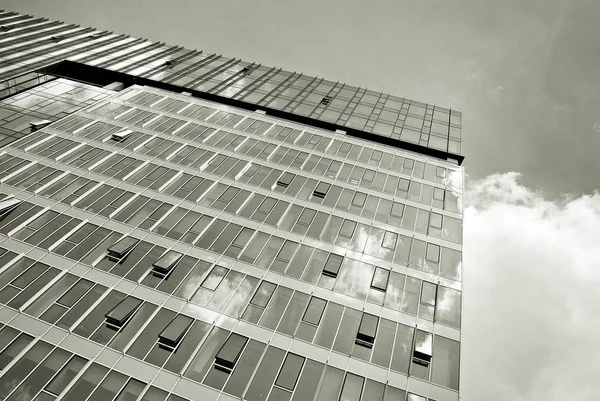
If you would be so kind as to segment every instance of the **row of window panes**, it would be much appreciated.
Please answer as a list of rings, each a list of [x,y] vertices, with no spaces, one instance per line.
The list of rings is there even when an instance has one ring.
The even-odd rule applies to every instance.
[[[290,166],[298,170],[307,171],[369,189],[381,192],[404,199],[408,199],[430,206],[445,208],[454,212],[459,212],[456,195],[451,191],[346,163],[339,162],[284,147],[278,147],[269,161]],[[136,152],[175,163],[193,167],[207,169],[214,174],[226,176],[233,179],[248,162],[219,154],[213,160],[214,152],[205,150],[158,137],[150,139],[151,135],[134,132],[121,142],[112,144],[132,150],[137,147]],[[243,143],[244,137],[219,131],[213,134],[214,129],[191,123],[175,134],[198,139],[207,138],[216,141],[213,145],[226,150],[239,152],[266,161],[277,146],[249,138]],[[78,134],[91,139],[104,140],[120,128],[101,122],[96,122]],[[78,164],[85,168],[111,153],[107,151],[94,150],[86,145],[69,157],[70,160],[84,158]],[[33,152],[42,152],[42,156],[53,158],[61,154],[57,150],[74,148],[77,143],[59,138],[51,138],[46,146],[55,148],[41,150],[37,149]],[[404,159],[404,165],[423,165],[425,163]],[[73,121],[68,121],[63,129],[66,131],[73,130]],[[142,162],[138,161],[127,170],[131,171]],[[435,166],[427,164],[432,174]],[[85,119],[74,126],[85,125]],[[119,155],[114,155],[119,161],[125,157]],[[118,163],[112,159],[106,163]],[[83,117],[74,117],[75,122]],[[204,166],[209,159],[210,165]],[[120,170],[115,168],[114,175]]]
[[[214,174],[219,173],[225,177],[249,183],[258,183],[254,176],[267,177],[263,182],[259,183],[261,187],[294,196],[300,195],[302,200],[309,200],[368,218],[374,218],[378,221],[404,227],[414,231],[416,217],[419,213],[418,232],[438,237],[451,229],[427,230],[428,211],[378,197],[359,192],[333,185],[329,189],[329,193],[322,201],[311,196],[312,191],[317,184],[315,180],[288,173],[277,176],[280,172],[263,166],[251,165],[248,169],[248,163],[242,160],[217,156],[210,161],[204,170]],[[425,185],[413,181],[408,188],[409,181],[405,180],[406,188],[403,192],[408,199],[429,203],[433,202],[434,207],[443,207],[445,191],[448,196],[446,200],[446,209],[458,211],[457,199],[448,191]],[[128,180],[157,190],[175,175],[176,171],[149,163]],[[118,179],[122,178],[141,165],[141,161],[127,156],[115,155],[94,168],[95,172]],[[43,157],[55,158],[69,151],[64,148],[75,148],[77,143],[69,140],[53,137],[31,151]],[[75,151],[62,158],[60,162],[67,162],[78,167],[84,167],[84,161],[90,158],[84,155],[97,155],[85,164],[92,165],[110,153],[84,145]],[[201,151],[202,155],[193,163],[193,167],[201,167],[212,157],[212,153]],[[458,220],[446,216],[449,227],[461,226]],[[462,235],[453,233],[443,238],[453,241],[460,240]],[[190,159],[180,159],[177,155],[171,161],[187,163]],[[207,188],[212,184],[212,180],[204,180],[203,188]],[[432,216],[439,220],[443,217],[432,212]],[[242,176],[237,177],[243,169],[247,169]],[[402,221],[405,207],[407,217]],[[186,199],[197,201],[199,197]],[[193,181],[203,180],[196,177]],[[273,185],[281,181],[281,185]],[[191,150],[188,155],[195,153]],[[170,186],[176,185],[175,181]]]
[[[435,299],[436,285],[384,269],[362,262],[323,251],[282,238],[273,236],[218,219],[206,230],[213,218],[180,209],[182,213],[176,214],[179,226],[166,231],[160,224],[155,230],[159,234],[194,244],[204,249],[236,258],[242,261],[354,297],[430,320],[434,319],[435,302],[427,303],[424,299]],[[55,243],[80,224],[79,220],[48,210],[13,234],[13,238],[47,249],[51,246],[53,252],[84,263],[93,264],[100,260],[108,248],[119,240],[122,234],[89,223],[85,224],[59,243]],[[212,294],[195,294],[200,280],[208,268],[192,267],[196,262],[190,264],[184,264],[170,280],[157,280],[151,276],[144,278],[143,284],[169,292],[205,306],[208,298],[203,302],[199,301]],[[130,261],[146,261],[133,266],[104,259],[97,264],[97,268],[137,281],[143,277],[165,249],[142,242],[135,251],[138,256]],[[456,327],[460,327],[460,292],[440,286],[438,294],[446,307],[437,311],[436,321]],[[0,226],[0,233],[5,233],[15,228],[13,220],[18,221],[32,216],[38,209],[23,201]],[[152,214],[146,214],[135,221],[146,227],[154,221],[153,213],[163,214],[158,202]],[[224,286],[223,295],[227,294],[231,289],[229,284]],[[235,280],[242,281],[242,275]],[[452,258],[453,254],[443,255]],[[239,273],[231,272],[232,277]],[[192,241],[202,233],[198,240]],[[212,303],[209,308],[216,309]],[[419,300],[422,287],[423,292]]]
[[[339,246],[403,265],[407,265],[452,279],[460,278],[456,259],[449,265],[440,262],[440,257],[454,259],[451,254],[460,254],[435,244],[426,242],[389,231],[295,205],[260,195],[256,195],[239,210],[240,216],[273,225],[278,224],[279,228],[315,239],[332,243]],[[220,253],[224,253],[237,258],[245,244],[241,243],[235,250],[227,251],[240,234],[248,242],[255,231],[235,224],[228,226],[227,222],[180,207],[175,208],[170,204],[139,195],[112,217],[119,221],[146,229],[152,228],[157,233]],[[104,184],[99,186],[92,181],[69,173],[44,189],[40,194],[65,203],[71,203],[82,194],[90,193],[76,203],[76,207],[108,217],[135,194]],[[202,202],[213,207],[235,213],[248,194],[246,190],[230,196],[225,189],[218,197],[205,196]],[[41,236],[30,229],[17,234],[24,239],[31,235],[37,240]],[[211,184],[200,180],[187,187],[203,188]],[[188,189],[180,188],[173,195],[190,197]],[[259,232],[257,237],[266,235]],[[160,218],[164,219],[157,225]]]
[[[442,376],[448,378],[453,374],[440,370],[458,368],[458,343],[454,341],[409,327],[350,308],[267,282],[263,281],[254,289],[250,284],[235,294],[229,294],[222,303],[235,316],[242,314],[242,319],[350,356],[426,380]],[[26,312],[47,321],[49,309],[66,303],[81,314],[71,319],[79,319],[96,300],[101,300],[72,331],[76,334],[179,374],[188,363],[188,358],[193,355],[198,343],[209,331],[209,325],[166,309],[158,309],[156,305],[126,295],[118,291],[111,291],[106,295],[101,291],[94,292],[94,283],[67,274],[30,306]],[[184,375],[201,382],[220,345],[212,348],[215,353],[210,357],[203,354],[201,348],[198,355],[204,365],[201,375],[193,362]],[[224,267],[216,266],[203,281],[200,289],[220,291],[214,281],[227,280]],[[228,285],[235,287],[241,284],[244,275],[238,274],[239,281],[234,277]],[[216,327],[212,332],[222,332],[224,341],[229,333]],[[457,383],[437,383],[457,390]],[[444,347],[437,352],[434,341]],[[419,357],[419,351],[423,354],[420,358],[426,362],[411,360]],[[235,365],[236,357],[231,359],[231,365]],[[441,362],[435,373],[437,359]],[[416,346],[412,346],[414,336]],[[87,308],[80,307],[82,302]]]
[[[247,202],[250,192],[219,184],[199,200],[201,204],[271,225],[303,235],[401,264],[407,263],[435,274],[439,271],[440,246],[413,238],[412,243],[418,244],[416,256],[423,247],[424,259],[410,257],[406,247],[410,246],[411,238],[354,221],[285,202],[277,199],[256,194]],[[457,242],[462,239],[460,220],[421,210],[407,206],[382,200],[375,220],[410,229],[416,227],[417,232]],[[140,228],[150,228],[174,206],[143,196],[139,196],[113,217],[132,225],[141,224]],[[78,207],[107,217],[132,197],[133,193],[104,184],[76,203]],[[94,186],[96,182],[70,174],[47,187],[42,194],[64,202],[72,202],[78,194],[83,194]],[[10,185],[33,191],[61,174],[58,170],[37,164],[5,181]],[[178,208],[155,229],[163,235],[172,230],[179,221],[183,225],[174,231],[182,236],[182,231],[192,228],[197,220],[201,226],[187,234],[187,242],[196,238],[193,234],[200,234],[210,217],[206,217],[199,221],[200,213],[193,212],[185,219],[180,219],[188,209]],[[202,194],[212,185],[212,181],[184,174],[169,185],[166,193],[193,201],[198,194]],[[142,176],[142,170],[131,178],[156,189],[176,175],[175,170],[167,170],[156,173],[158,167],[148,164],[148,171]],[[356,191],[351,201],[352,192],[348,191],[347,197],[342,194],[335,207],[343,211],[368,209],[365,205],[370,204],[366,195]],[[0,168],[5,165],[25,165],[18,159],[5,155],[0,157]],[[318,188],[317,182],[313,181],[301,197],[319,201],[312,187]],[[326,205],[334,196],[336,186],[328,189],[323,201]],[[360,205],[356,204],[358,195],[363,195]],[[277,184],[276,189],[282,190],[287,189]],[[197,217],[193,222],[188,218],[193,216]],[[31,170],[39,171],[35,174],[30,174]],[[61,199],[65,194],[70,194],[67,198]],[[272,177],[273,181],[281,178]]]
[[[257,185],[268,190],[272,188],[287,195],[296,196],[302,200],[308,200],[370,219],[416,231],[423,234],[459,243],[462,239],[462,229],[460,220],[375,196],[306,178],[266,167],[252,164],[248,169],[246,162],[218,155],[204,166],[204,171],[215,173],[253,185]],[[143,166],[127,180],[157,191],[178,174],[176,170],[150,163]],[[36,165],[8,180],[8,184],[33,191],[56,177],[60,172],[51,168]],[[126,156],[114,155],[95,167],[94,172],[118,178],[123,178],[137,167],[142,165],[141,161]],[[61,159],[61,162],[70,163],[78,167],[93,165],[111,153],[85,145]],[[202,189],[209,188],[213,181],[199,178],[184,180],[191,176],[187,174],[170,184],[171,189],[176,184],[201,181],[202,185],[192,195],[200,193]],[[444,191],[425,186],[421,196],[441,203]],[[62,152],[62,142],[67,141],[74,147],[76,143],[66,139],[46,147],[39,146],[33,149],[34,154],[37,148],[43,153],[53,152],[52,146],[60,147]],[[223,184],[218,184],[206,199],[211,200],[215,192],[224,191],[231,193],[239,190],[236,186],[225,189]],[[320,199],[314,196],[314,190],[320,185],[327,188]],[[0,164],[4,161],[9,169],[16,161],[9,162],[11,156],[5,155],[0,158]],[[211,155],[206,155],[199,163],[204,163]],[[412,182],[418,186],[416,193],[421,192],[420,183]],[[416,186],[413,185],[406,193],[411,194]],[[211,206],[206,200],[201,200],[202,205]],[[86,163],[89,158],[81,155],[96,155]],[[192,201],[198,201],[198,198],[185,197]],[[249,196],[249,191],[241,191],[245,196]],[[240,204],[244,201],[240,195],[238,200]],[[452,203],[457,206],[455,197]],[[42,177],[37,182],[35,177]],[[53,141],[54,137],[44,143]],[[32,185],[31,190],[26,185]],[[450,195],[450,191],[445,192]]]
[[[79,401],[87,399],[93,400],[100,399],[108,401],[136,401],[141,394],[140,401],[185,401],[185,399],[174,394],[169,395],[165,391],[128,376],[95,363],[88,364],[86,359],[41,340],[37,342],[15,361],[14,365],[4,372],[5,367],[18,356],[21,351],[33,341],[32,337],[9,326],[5,326],[0,329],[0,372],[3,373],[0,389],[0,398],[7,401],[31,400],[36,401],[54,401],[61,393],[66,392],[61,399],[65,401]],[[78,373],[82,374],[76,379]]]
[[[148,107],[158,101],[152,108],[158,108],[158,111],[172,113],[173,117],[165,116],[143,110],[133,110],[120,116],[127,109],[124,105],[116,103],[112,106],[116,112],[104,110],[107,105],[91,111],[91,113],[111,118],[119,117],[115,120],[165,133],[172,133],[182,126],[186,121],[174,116],[184,116],[190,119],[199,119],[224,128],[240,130],[258,137],[263,136],[277,142],[293,144],[300,147],[338,156],[349,161],[356,161],[368,164],[376,168],[380,168],[439,183],[443,183],[448,173],[446,169],[429,164],[400,155],[395,155],[373,147],[350,143],[342,140],[308,132],[304,132],[272,123],[259,120],[249,117],[245,119],[240,115],[194,104],[177,114],[175,107],[186,106],[184,102],[167,97],[142,92],[125,100],[133,103]],[[210,145],[218,147],[217,142],[225,137],[230,138],[230,142],[240,136],[231,132],[219,130],[216,137],[210,139]],[[143,125],[153,118],[158,118],[148,125]],[[196,128],[199,124],[194,124],[191,128]]]
[[[234,334],[228,336],[223,330],[215,329],[207,338],[205,346],[222,347],[218,353],[213,351],[211,356],[221,363],[227,354],[236,353],[238,357],[231,372],[215,363],[211,366],[204,367],[205,384],[234,395],[243,394],[246,384],[250,384],[244,399],[251,401],[280,400],[311,401],[317,393],[320,401],[332,401],[340,399],[351,401],[405,401],[427,401],[421,397],[404,391],[318,362],[274,347],[267,347],[263,343]],[[155,386],[148,386],[143,382],[96,363],[89,363],[86,359],[43,341],[38,341],[3,375],[6,384],[0,389],[0,395],[7,401],[29,400],[40,401],[54,401],[60,393],[65,392],[62,400],[73,401],[102,399],[108,401],[185,401],[185,398],[167,392]],[[0,339],[7,340],[8,346],[0,351],[0,358],[4,366],[15,358],[34,338],[8,326],[0,327]],[[198,359],[196,367],[206,362]],[[265,392],[263,387],[272,388],[271,392]],[[318,385],[323,375],[325,384]],[[199,372],[195,371],[189,374],[197,376]],[[256,368],[256,373],[251,382],[252,374]]]

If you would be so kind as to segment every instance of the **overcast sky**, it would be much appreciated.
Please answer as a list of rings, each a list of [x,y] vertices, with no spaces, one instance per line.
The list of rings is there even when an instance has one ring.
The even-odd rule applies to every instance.
[[[0,0],[1,7],[236,57],[458,109],[463,112],[463,148],[469,193],[465,215],[465,300],[463,350],[463,401],[600,400],[600,363],[595,354],[600,352],[600,301],[596,291],[600,282],[600,196],[592,193],[599,188],[600,156],[600,0],[425,0],[421,1],[307,0],[299,1],[269,0],[238,1],[158,0]]]

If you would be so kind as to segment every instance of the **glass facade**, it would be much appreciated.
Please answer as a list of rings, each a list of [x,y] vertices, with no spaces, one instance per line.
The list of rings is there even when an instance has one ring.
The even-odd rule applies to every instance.
[[[0,54],[11,62],[0,67],[0,78],[12,82],[0,110],[47,114],[48,124],[29,133],[29,119],[0,151],[0,398],[11,400],[104,400],[393,401],[458,401],[461,340],[462,168],[453,163],[380,143],[270,115],[271,108],[403,140],[405,131],[422,147],[459,146],[448,152],[460,154],[460,137],[451,136],[453,127],[460,131],[460,113],[278,69],[17,14],[0,11]],[[106,69],[119,70],[188,88],[251,102],[268,112],[253,112],[180,93],[137,84],[118,91],[28,71],[33,67],[68,57]],[[6,129],[17,117],[1,117],[0,129]],[[35,85],[18,86],[35,78]]]

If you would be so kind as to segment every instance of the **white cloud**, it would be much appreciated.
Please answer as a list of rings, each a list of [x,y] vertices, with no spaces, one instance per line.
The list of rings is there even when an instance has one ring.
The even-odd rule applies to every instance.
[[[482,180],[468,183],[465,198],[464,260],[463,269],[464,309],[463,313],[462,401],[559,401],[600,400],[600,270],[600,193],[553,201],[544,198],[543,194],[520,185],[518,172],[492,175]]]

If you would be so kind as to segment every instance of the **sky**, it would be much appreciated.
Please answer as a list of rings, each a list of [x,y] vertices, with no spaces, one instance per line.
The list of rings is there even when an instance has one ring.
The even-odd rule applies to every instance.
[[[0,7],[204,50],[343,82],[460,110],[463,114],[463,150],[467,180],[464,239],[464,311],[462,374],[462,401],[600,400],[600,362],[590,352],[600,349],[599,297],[594,293],[600,282],[600,197],[598,190],[600,135],[600,3],[596,0],[430,0],[424,1],[380,0],[375,3],[357,0],[258,0],[250,1],[80,0],[0,0]]]

